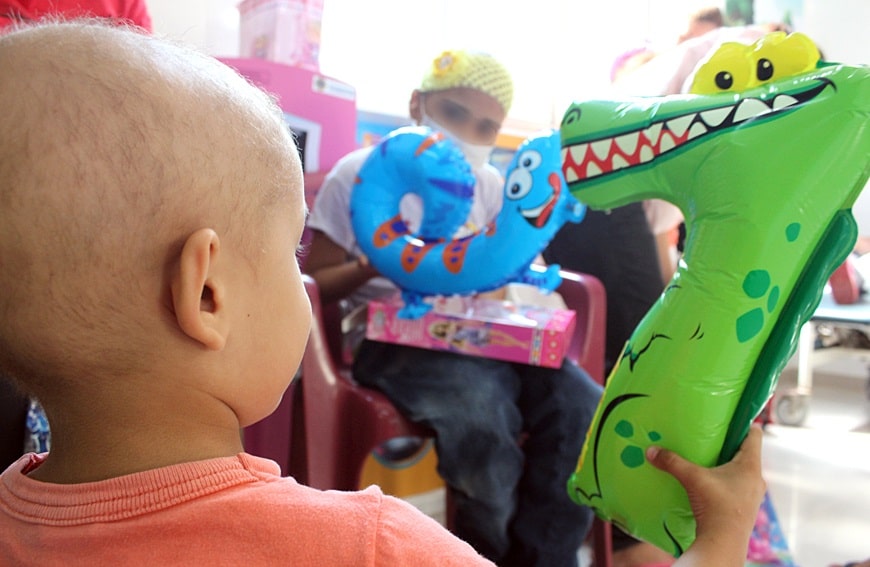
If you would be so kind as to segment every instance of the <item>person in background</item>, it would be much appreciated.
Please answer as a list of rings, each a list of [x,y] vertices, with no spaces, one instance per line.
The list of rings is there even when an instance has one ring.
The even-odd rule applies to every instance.
[[[701,36],[724,25],[724,20],[722,12],[718,6],[709,6],[698,10],[690,14],[686,30],[678,37],[678,44],[690,39]]]
[[[105,18],[120,24],[132,24],[150,32],[152,31],[152,22],[145,0],[1,0],[0,5],[0,30],[13,24],[25,22],[34,22],[46,17],[82,18],[87,17]]]
[[[690,39],[701,36],[708,32],[723,26],[724,20],[720,9],[715,6],[700,9],[689,15],[687,27],[685,31],[678,36],[677,43],[682,43]],[[658,53],[649,44],[644,46],[631,49],[619,55],[615,60],[611,68],[611,83],[615,83],[655,57]]]

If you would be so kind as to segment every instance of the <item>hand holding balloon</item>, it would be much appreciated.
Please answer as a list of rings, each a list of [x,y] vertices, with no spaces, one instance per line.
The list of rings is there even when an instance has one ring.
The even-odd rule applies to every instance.
[[[686,490],[693,514],[697,522],[697,539],[675,565],[691,562],[706,567],[714,567],[710,558],[715,557],[716,565],[744,565],[751,532],[765,492],[765,485],[761,472],[761,457],[762,431],[758,426],[754,426],[736,455],[731,462],[712,469],[701,467],[670,451],[653,446],[647,449],[647,458],[653,466],[673,476]]]

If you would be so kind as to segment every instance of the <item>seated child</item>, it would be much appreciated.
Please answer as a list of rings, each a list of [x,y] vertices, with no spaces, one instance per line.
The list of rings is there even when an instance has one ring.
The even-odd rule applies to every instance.
[[[93,23],[55,23],[18,30],[0,38],[0,267],[0,371],[42,401],[52,425],[51,453],[25,455],[0,475],[0,557],[5,564],[122,564],[467,565],[490,564],[424,514],[373,487],[354,493],[313,490],[281,476],[275,463],[244,453],[238,430],[273,412],[301,360],[311,319],[294,252],[304,225],[301,167],[294,143],[273,101],[219,62],[165,41]],[[667,451],[651,449],[648,458],[687,485],[698,520],[698,540],[678,564],[740,566],[763,489],[760,473],[760,434],[756,429],[732,463],[707,471]]]
[[[567,360],[558,368],[525,365],[463,354],[364,340],[356,352],[352,370],[355,381],[383,392],[406,417],[434,432],[439,474],[453,496],[452,531],[493,562],[507,565],[576,567],[578,551],[592,522],[592,510],[574,504],[565,489],[601,395],[601,387],[582,369]],[[419,88],[410,92],[409,115],[416,123],[439,131],[456,144],[471,168],[475,183],[470,211],[452,237],[465,238],[495,220],[503,205],[504,179],[488,160],[513,100],[513,81],[505,67],[490,54],[466,50],[449,50],[426,62]],[[373,147],[352,151],[335,165],[320,188],[308,224],[313,236],[304,269],[317,281],[323,301],[343,300],[354,305],[397,292],[395,286],[376,271],[363,256],[352,227],[349,204],[354,182]],[[424,204],[412,195],[402,200],[399,213],[414,231],[421,224]]]

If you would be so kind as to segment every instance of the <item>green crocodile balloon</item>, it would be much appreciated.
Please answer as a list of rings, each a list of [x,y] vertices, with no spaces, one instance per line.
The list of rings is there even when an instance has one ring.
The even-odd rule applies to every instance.
[[[575,103],[567,110],[561,126],[563,171],[573,196],[594,209],[605,209],[648,198],[666,199],[684,212],[687,228],[686,251],[670,284],[633,333],[609,379],[577,467],[568,484],[570,496],[636,536],[678,556],[695,540],[695,524],[687,497],[679,482],[645,462],[645,450],[651,443],[668,448],[703,466],[713,466],[732,459],[755,417],[771,395],[780,372],[796,348],[797,333],[818,304],[826,280],[852,249],[858,232],[850,209],[870,175],[870,70],[866,68],[820,62],[817,48],[805,35],[770,34],[753,45],[725,44],[697,73],[691,95]]]

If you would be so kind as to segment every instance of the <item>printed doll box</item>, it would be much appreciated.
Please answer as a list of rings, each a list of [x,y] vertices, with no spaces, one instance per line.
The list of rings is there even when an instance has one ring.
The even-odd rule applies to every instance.
[[[442,350],[489,358],[554,368],[560,367],[569,347],[576,324],[576,313],[572,310],[530,306],[519,306],[509,302],[459,296],[433,299],[433,309],[421,318],[414,320],[398,318],[397,313],[404,304],[399,294],[388,298],[369,302],[366,337],[371,340],[405,345],[434,350]]]
[[[240,55],[244,58],[258,58],[317,71],[319,67],[319,53],[321,41],[321,28],[323,8],[323,0],[244,0],[238,6],[240,17]]]

